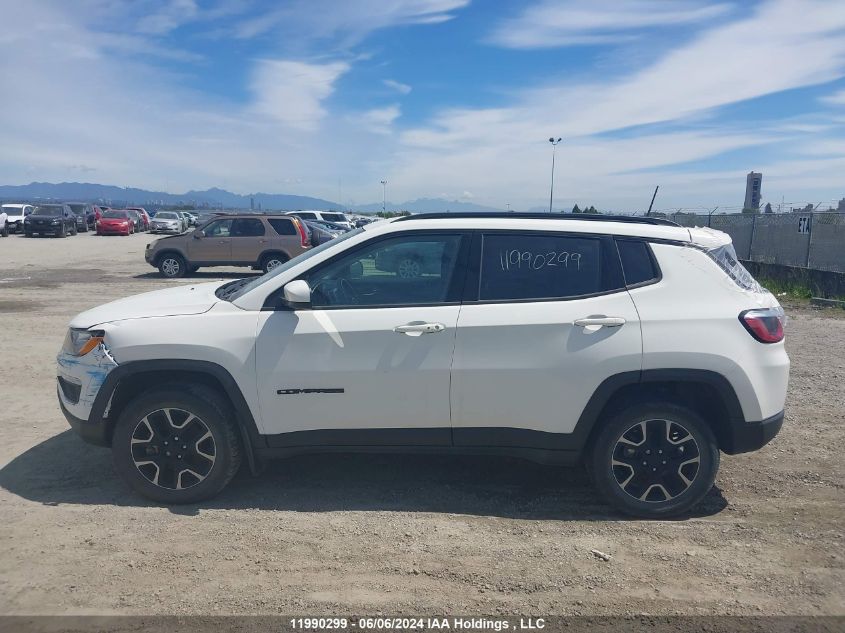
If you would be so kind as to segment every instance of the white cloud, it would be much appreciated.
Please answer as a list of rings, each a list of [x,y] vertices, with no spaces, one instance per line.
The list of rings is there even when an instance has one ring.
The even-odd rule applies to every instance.
[[[694,23],[712,19],[727,12],[731,6],[722,3],[712,4],[691,0],[667,2],[663,0],[596,0],[586,3],[575,0],[543,0],[530,6],[517,16],[503,21],[489,38],[490,42],[504,47],[521,49],[614,43],[633,37],[634,30],[650,27]]]
[[[136,27],[139,32],[158,35],[167,33],[175,29],[184,23],[196,17],[198,13],[198,8],[195,0],[168,0],[160,9],[144,16],[140,19]]]
[[[347,0],[340,2],[333,0],[293,0],[262,15],[241,21],[235,25],[235,36],[241,38],[250,38],[276,31],[299,41],[304,40],[329,39],[335,44],[352,45],[359,42],[370,33],[390,26],[420,24],[435,24],[451,20],[454,16],[454,11],[468,5],[470,0]]]
[[[831,105],[845,105],[845,90],[841,90],[837,92],[820,98],[823,103]]]
[[[412,86],[392,79],[386,79],[382,81],[384,85],[394,90],[400,94],[405,95],[409,94],[412,90]]]
[[[401,115],[401,110],[397,103],[389,106],[381,108],[377,108],[366,111],[357,118],[359,124],[369,131],[380,134],[387,134],[391,132],[393,123]]]
[[[256,66],[251,84],[252,91],[255,95],[254,111],[270,117],[290,127],[305,130],[313,130],[327,113],[321,103],[332,94],[336,80],[350,69],[346,62],[335,62],[324,64],[312,64],[298,61],[280,60],[260,60]]]

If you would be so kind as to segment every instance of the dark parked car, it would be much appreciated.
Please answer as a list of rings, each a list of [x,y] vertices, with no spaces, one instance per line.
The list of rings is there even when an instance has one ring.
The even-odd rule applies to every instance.
[[[147,211],[143,208],[139,207],[127,207],[128,210],[135,211],[139,215],[141,222],[141,226],[137,230],[142,232],[150,229],[150,216]]]
[[[144,222],[141,215],[137,210],[133,209],[126,209],[127,212],[133,224],[134,232],[142,232],[144,229]]]
[[[70,202],[72,203],[67,203],[71,210],[76,215],[77,231],[86,232],[93,226],[94,222],[92,219],[94,216],[93,206],[88,203],[82,203]]]
[[[66,204],[47,204],[37,206],[33,212],[24,219],[24,231],[26,238],[35,235],[52,235],[56,237],[64,237],[77,234],[77,217]]]
[[[309,220],[303,220],[305,227],[308,232],[312,246],[316,246],[332,240],[338,235],[328,230],[320,224]]]

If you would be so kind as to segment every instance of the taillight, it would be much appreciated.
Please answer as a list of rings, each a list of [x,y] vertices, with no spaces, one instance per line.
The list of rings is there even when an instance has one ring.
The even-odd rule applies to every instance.
[[[302,247],[306,248],[310,246],[310,242],[309,237],[301,221],[297,218],[292,218],[293,221],[299,233]]]
[[[785,317],[783,309],[780,306],[775,308],[757,309],[752,309],[744,311],[739,315],[739,320],[753,337],[760,342],[765,343],[776,343],[782,341],[784,337],[784,329]]]

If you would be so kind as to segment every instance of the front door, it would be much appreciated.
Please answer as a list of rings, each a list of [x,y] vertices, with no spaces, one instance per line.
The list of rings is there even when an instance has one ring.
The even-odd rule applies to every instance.
[[[227,263],[232,261],[232,240],[231,235],[232,219],[220,219],[210,223],[203,228],[201,237],[197,232],[188,240],[188,248],[189,256],[192,262]]]
[[[304,276],[313,290],[311,308],[260,313],[256,346],[257,372],[263,432],[274,436],[269,443],[280,446],[328,444],[389,445],[449,445],[451,441],[449,392],[451,362],[460,305],[459,298],[465,267],[458,264],[465,256],[467,237],[453,233],[411,233],[370,241],[323,264]],[[409,273],[407,264],[400,272],[397,250],[403,261],[412,258],[420,264]]]
[[[451,401],[455,445],[565,449],[584,408],[599,385],[612,374],[641,370],[642,352],[640,324],[635,305],[625,288],[613,239],[572,234],[490,233],[481,236],[481,264],[477,300],[464,303],[460,316],[453,363]]]

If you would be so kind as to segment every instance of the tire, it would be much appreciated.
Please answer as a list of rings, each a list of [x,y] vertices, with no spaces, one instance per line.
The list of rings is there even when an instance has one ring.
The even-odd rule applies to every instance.
[[[66,227],[63,223],[60,231],[56,236],[56,237],[65,238],[67,237],[67,231]]]
[[[681,406],[665,403],[645,403],[632,406],[617,414],[601,431],[593,444],[588,466],[593,483],[608,503],[623,513],[643,518],[667,518],[685,513],[702,500],[712,487],[719,467],[720,455],[716,440],[708,424],[694,411]]]
[[[261,260],[260,267],[265,274],[288,261],[288,259],[285,255],[277,253],[269,253],[271,254],[264,255]]]
[[[2,230],[2,237],[8,237],[9,235],[9,230],[8,225],[3,224],[5,225],[4,226]]]
[[[195,265],[192,265],[188,266],[187,271],[189,274],[193,274],[197,272],[198,271],[200,267]]]
[[[422,273],[422,268],[420,262],[413,258],[407,257],[402,259],[398,262],[396,270],[399,277],[407,279],[419,277]]]
[[[232,479],[240,467],[242,451],[231,407],[216,391],[203,385],[189,383],[153,389],[141,395],[127,405],[118,418],[112,439],[112,454],[114,466],[120,476],[138,493],[155,501],[170,504],[194,503],[217,495]]]
[[[158,268],[162,276],[166,278],[175,278],[182,277],[186,274],[188,267],[184,258],[180,255],[173,253],[169,253],[160,257],[158,264]]]
[[[76,236],[78,233],[78,229],[76,225],[75,223],[70,234],[72,236]]]

